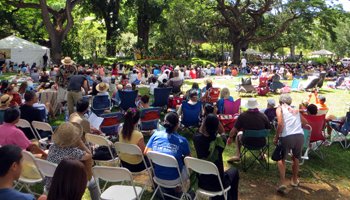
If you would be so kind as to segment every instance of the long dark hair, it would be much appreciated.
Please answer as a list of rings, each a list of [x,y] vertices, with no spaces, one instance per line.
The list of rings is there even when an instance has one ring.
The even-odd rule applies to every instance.
[[[62,160],[56,169],[53,177],[48,195],[47,200],[64,200],[68,199],[73,200],[81,200],[86,188],[87,184],[87,176],[84,165],[81,161],[77,160]]]
[[[218,133],[219,120],[215,114],[208,114],[206,118],[205,119],[204,123],[206,131],[209,135],[210,140],[214,140],[216,137],[217,131]]]
[[[140,118],[140,113],[138,109],[134,108],[129,108],[125,114],[124,117],[124,122],[122,130],[122,135],[123,139],[125,139],[130,140],[132,132],[133,132],[135,124],[138,123],[138,122]]]
[[[179,117],[176,112],[172,112],[168,113],[165,117],[165,121],[164,125],[163,125],[166,130],[167,134],[168,132],[169,134],[174,132],[177,125],[178,125],[179,121]]]

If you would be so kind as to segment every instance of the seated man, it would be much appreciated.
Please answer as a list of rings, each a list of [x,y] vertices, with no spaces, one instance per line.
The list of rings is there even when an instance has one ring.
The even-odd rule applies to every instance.
[[[236,155],[229,159],[228,162],[239,161],[240,159],[240,149],[243,143],[248,143],[255,146],[260,146],[265,144],[266,142],[265,138],[257,138],[243,137],[243,132],[241,131],[248,130],[255,130],[270,129],[270,123],[268,119],[265,114],[259,112],[258,107],[258,101],[254,98],[250,98],[247,102],[246,106],[248,110],[240,114],[236,121],[234,126],[230,132],[229,137],[227,143],[231,144],[234,136],[236,136],[236,145],[237,149],[236,151]]]
[[[43,158],[47,158],[47,154],[35,144],[30,141],[20,129],[15,126],[15,124],[19,121],[20,113],[18,109],[16,108],[10,108],[5,111],[4,118],[4,124],[0,125],[0,146],[7,145],[16,145],[20,147],[21,149],[30,151],[34,154],[41,154]]]
[[[138,108],[140,109],[144,109],[152,107],[149,105],[149,98],[151,98],[147,95],[143,95],[142,97],[141,95],[140,101],[138,103]]]
[[[0,148],[0,199],[6,200],[7,199],[11,199],[16,200],[14,199],[29,200],[35,200],[34,195],[22,193],[12,188],[14,187],[13,183],[18,180],[21,174],[22,168],[22,150],[18,146],[12,145],[7,145]]]

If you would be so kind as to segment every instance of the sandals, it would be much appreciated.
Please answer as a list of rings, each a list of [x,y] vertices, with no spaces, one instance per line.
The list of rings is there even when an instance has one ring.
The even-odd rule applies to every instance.
[[[293,180],[291,180],[291,186],[296,187],[298,187],[300,183],[299,179],[298,178],[296,183],[293,182]]]
[[[282,185],[279,186],[277,190],[277,192],[282,194],[286,194],[286,192],[287,186],[282,184]]]

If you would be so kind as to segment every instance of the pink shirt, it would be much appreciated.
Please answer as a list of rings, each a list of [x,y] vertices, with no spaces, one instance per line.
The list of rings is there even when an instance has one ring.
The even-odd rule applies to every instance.
[[[31,145],[31,143],[25,135],[22,130],[18,129],[15,125],[9,123],[5,123],[1,125],[0,126],[0,145],[16,145],[25,150],[26,149]]]

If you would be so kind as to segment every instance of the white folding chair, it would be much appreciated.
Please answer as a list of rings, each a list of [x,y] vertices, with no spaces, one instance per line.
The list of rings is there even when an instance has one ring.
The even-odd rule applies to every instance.
[[[50,146],[48,144],[48,138],[41,138],[40,133],[40,131],[50,132],[52,136],[53,132],[54,133],[52,129],[51,125],[45,122],[36,121],[32,121],[32,126],[35,132],[41,139],[39,140],[39,144],[40,144],[42,149],[49,149],[46,147]]]
[[[119,159],[122,160],[120,156],[120,154],[125,154],[137,156],[140,156],[145,167],[145,168],[143,171],[139,172],[130,172],[134,175],[138,174],[146,170],[149,176],[149,181],[151,186],[153,187],[154,185],[153,186],[152,176],[151,167],[147,167],[146,161],[142,151],[141,150],[137,145],[124,143],[118,142],[116,142],[115,145],[118,156],[119,154]],[[144,188],[148,185],[146,184],[148,183],[144,184]],[[122,162],[121,165],[122,167]]]
[[[20,185],[19,191],[20,191],[24,188],[30,193],[36,195],[40,195],[40,194],[33,192],[30,188],[31,185],[34,185],[43,181],[43,177],[39,170],[37,165],[36,164],[36,159],[33,154],[27,151],[22,151],[23,159],[23,163],[26,163],[35,167],[38,171],[40,175],[40,178],[30,178],[24,177],[21,175],[16,186]]]
[[[47,177],[52,178],[54,175],[55,171],[57,167],[57,164],[50,162],[46,160],[36,158],[35,161],[37,167],[42,176],[43,177]],[[44,186],[44,193],[48,194],[47,193],[46,188]]]
[[[40,135],[36,135],[35,131],[33,130],[31,125],[27,120],[23,119],[19,119],[19,120],[16,124],[17,127],[22,128],[26,128],[30,129],[31,132],[38,141],[42,138],[41,137]]]
[[[157,186],[151,198],[151,200],[154,198],[158,191],[159,190],[162,197],[166,196],[175,199],[180,199],[180,200],[184,198],[186,199],[190,199],[188,192],[187,194],[187,189],[185,181],[182,176],[178,163],[175,157],[170,155],[158,152],[152,151],[151,151],[147,153],[147,156],[150,161],[151,167],[152,165],[153,175],[154,173],[153,179]],[[179,173],[179,177],[178,179],[174,181],[170,181],[164,180],[156,176],[156,174],[154,170],[154,164],[164,167],[174,168],[177,169],[178,175]],[[163,190],[159,187],[170,188],[176,189],[174,188],[178,188],[176,187],[180,186],[182,190],[182,194],[180,198],[174,196],[166,193],[162,191]]]
[[[110,160],[105,161],[103,160],[95,160],[96,164],[101,165],[107,165],[112,164],[112,166],[119,166],[119,158],[114,156],[111,146],[113,145],[113,143],[107,139],[105,137],[93,134],[87,133],[85,136],[87,142],[92,143],[95,147],[98,146],[105,146],[107,147],[109,152],[112,159]]]
[[[96,166],[92,169],[95,180],[101,195],[100,196],[100,200],[117,200],[121,199],[126,200],[131,200],[135,199],[140,200],[143,192],[143,188],[141,187],[135,186],[131,172],[125,168],[118,167]],[[129,182],[131,185],[113,185],[105,190],[100,188],[99,179],[106,181],[106,183],[111,182]]]
[[[191,157],[185,157],[184,161],[188,174],[190,174],[190,170],[192,170],[197,173],[199,174],[208,175],[213,175],[217,176],[218,179],[220,184],[221,190],[219,191],[210,191],[199,188],[197,189],[195,198],[193,199],[197,199],[197,194],[203,195],[208,197],[212,197],[219,196],[223,195],[225,199],[226,200],[228,196],[228,191],[229,191],[231,187],[229,186],[225,188],[224,187],[222,181],[220,177],[220,174],[218,170],[216,165],[214,163],[207,161]]]

